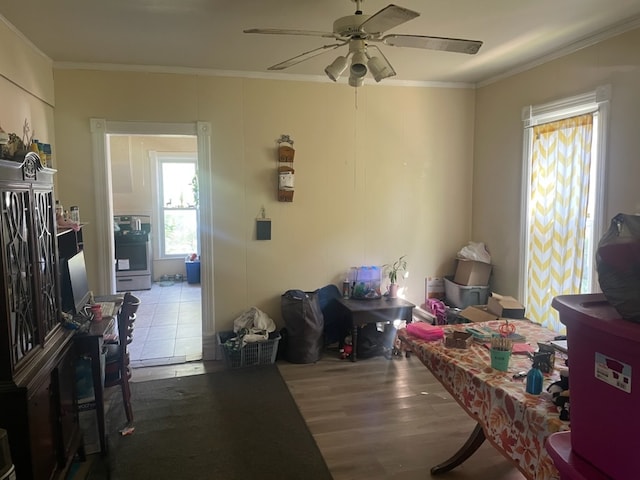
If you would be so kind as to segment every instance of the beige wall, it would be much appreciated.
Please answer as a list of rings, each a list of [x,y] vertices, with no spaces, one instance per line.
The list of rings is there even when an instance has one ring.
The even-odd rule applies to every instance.
[[[605,229],[613,215],[619,212],[633,213],[640,212],[640,135],[638,131],[640,118],[640,30],[635,30],[523,73],[510,77],[477,90],[473,186],[473,239],[487,243],[491,251],[494,265],[493,289],[502,293],[516,295],[518,282],[520,209],[523,141],[522,107],[548,102],[594,90],[597,86],[609,84],[612,88],[606,171],[606,213],[604,221]]]
[[[0,126],[8,133],[14,133],[23,138],[23,128],[26,120],[34,137],[42,142],[52,144],[55,154],[53,107],[53,70],[51,61],[28,46],[22,37],[4,23],[0,15]]]
[[[289,288],[313,289],[330,282],[339,283],[349,265],[386,263],[407,253],[411,275],[406,283],[408,299],[422,303],[424,276],[451,273],[454,253],[469,240],[483,241],[490,247],[495,266],[492,288],[503,293],[517,294],[522,151],[521,108],[588,91],[605,84],[613,86],[607,156],[605,225],[617,211],[640,212],[637,180],[640,176],[640,135],[636,132],[640,117],[640,30],[627,33],[547,64],[476,90],[366,86],[358,91],[341,85],[162,74],[52,70],[50,61],[33,50],[15,32],[0,21],[0,123],[6,131],[20,133],[26,119],[42,141],[54,144],[54,166],[59,169],[57,194],[65,205],[79,204],[84,221],[90,222],[85,232],[90,276],[95,277],[95,228],[90,224],[101,204],[94,199],[89,119],[165,122],[207,121],[212,123],[214,225],[204,227],[214,239],[215,292],[215,313],[218,329],[227,329],[236,315],[252,304],[264,309],[279,321],[279,296]],[[291,134],[296,146],[296,195],[292,205],[275,201],[275,140],[282,134]],[[272,241],[255,241],[255,218],[263,205],[273,221]],[[53,74],[55,78],[55,118],[53,110]]]
[[[56,70],[56,128],[59,159],[60,196],[66,204],[77,204],[90,225],[98,207],[93,195],[89,118],[96,117],[116,121],[175,122],[212,122],[212,172],[214,225],[202,227],[214,240],[214,260],[214,276],[215,320],[217,329],[228,329],[237,315],[254,304],[268,313],[280,324],[280,295],[290,288],[313,290],[329,283],[340,284],[349,266],[388,263],[407,253],[410,272],[405,295],[416,303],[422,303],[425,275],[452,273],[454,253],[469,240],[470,230],[474,102],[474,90],[463,89],[386,87],[369,85],[357,90],[343,85],[184,75]],[[276,139],[288,133],[295,142],[296,191],[293,203],[279,203],[276,194]],[[272,221],[272,241],[255,241],[255,220],[263,205]],[[85,247],[89,259],[97,254],[90,245],[96,234],[89,225]]]

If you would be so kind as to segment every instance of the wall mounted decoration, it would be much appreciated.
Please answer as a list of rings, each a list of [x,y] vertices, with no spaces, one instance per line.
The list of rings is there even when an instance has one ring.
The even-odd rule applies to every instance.
[[[262,207],[260,216],[256,220],[256,236],[257,240],[271,240],[271,219],[266,217],[265,207]]]
[[[293,147],[293,140],[287,135],[281,135],[280,139],[277,140],[278,146],[278,200],[282,202],[292,202],[294,193],[294,177],[295,171],[292,165],[294,159],[295,151]]]

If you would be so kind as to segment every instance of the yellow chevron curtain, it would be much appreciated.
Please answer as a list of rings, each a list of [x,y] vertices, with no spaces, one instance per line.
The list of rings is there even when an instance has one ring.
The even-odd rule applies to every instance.
[[[564,328],[551,304],[553,298],[558,295],[579,293],[583,267],[583,255],[589,186],[593,121],[591,113],[533,127],[529,209],[529,245],[527,273],[527,312],[530,319],[554,331],[564,332]]]

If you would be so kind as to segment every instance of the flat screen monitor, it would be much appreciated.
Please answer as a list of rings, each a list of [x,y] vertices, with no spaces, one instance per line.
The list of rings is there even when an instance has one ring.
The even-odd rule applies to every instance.
[[[84,251],[81,251],[66,261],[67,265],[68,279],[66,290],[66,296],[64,285],[66,279],[63,279],[63,309],[73,309],[72,314],[77,314],[82,311],[83,307],[89,302],[91,294],[89,287],[85,263]]]

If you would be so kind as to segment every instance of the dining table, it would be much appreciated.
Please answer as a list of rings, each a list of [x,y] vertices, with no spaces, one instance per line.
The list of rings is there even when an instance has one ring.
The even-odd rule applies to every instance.
[[[526,319],[508,321],[520,337],[521,342],[513,343],[513,349],[506,372],[491,367],[490,343],[481,336],[465,348],[451,348],[444,339],[458,331],[468,333],[470,328],[477,330],[478,325],[498,333],[506,321],[498,320],[479,323],[462,323],[442,326],[444,337],[437,340],[425,340],[413,335],[405,328],[398,331],[397,335],[402,349],[416,356],[468,414],[477,422],[466,443],[448,459],[431,468],[431,474],[435,475],[449,471],[461,464],[467,459],[487,440],[517,467],[528,480],[556,480],[560,478],[557,470],[545,447],[545,441],[552,433],[570,430],[569,421],[561,419],[561,408],[554,403],[553,394],[548,391],[550,385],[560,380],[561,370],[567,368],[567,354],[555,350],[551,355],[551,365],[543,375],[543,389],[541,394],[535,395],[526,392],[526,374],[532,367],[532,354],[541,348],[548,349],[556,333]]]

